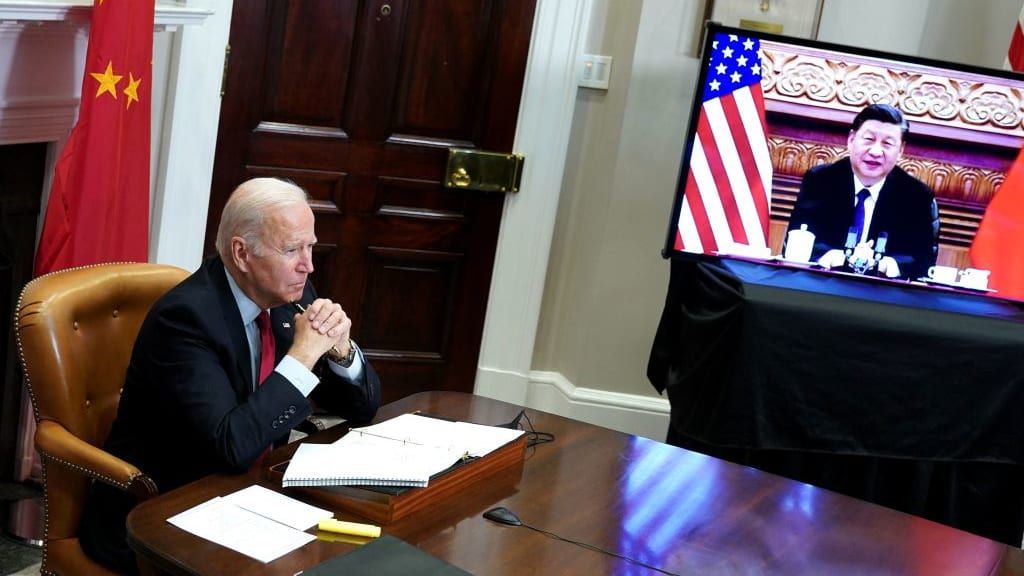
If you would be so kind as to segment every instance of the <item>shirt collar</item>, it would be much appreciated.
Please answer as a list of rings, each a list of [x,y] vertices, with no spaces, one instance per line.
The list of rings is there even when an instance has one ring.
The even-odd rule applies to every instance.
[[[247,296],[241,289],[227,268],[226,266],[224,272],[227,278],[230,289],[238,307],[244,325],[247,325],[255,320],[262,310],[260,309],[258,305]]]
[[[870,186],[865,186],[860,180],[855,171],[853,175],[855,184],[854,193],[855,194],[862,189],[866,188],[868,190],[873,201],[877,201],[880,190],[884,185],[887,178],[887,176],[874,184]]]

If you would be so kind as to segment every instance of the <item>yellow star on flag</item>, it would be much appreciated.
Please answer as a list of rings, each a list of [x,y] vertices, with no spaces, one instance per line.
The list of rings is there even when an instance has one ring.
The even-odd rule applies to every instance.
[[[113,74],[112,61],[107,64],[106,70],[102,73],[98,73],[94,72],[89,74],[100,83],[95,97],[100,97],[103,93],[108,92],[116,99],[116,86],[123,76]]]
[[[132,101],[139,102],[138,93],[138,87],[141,82],[141,78],[136,80],[132,74],[133,73],[129,73],[129,84],[122,92],[127,96],[126,109],[130,108]]]

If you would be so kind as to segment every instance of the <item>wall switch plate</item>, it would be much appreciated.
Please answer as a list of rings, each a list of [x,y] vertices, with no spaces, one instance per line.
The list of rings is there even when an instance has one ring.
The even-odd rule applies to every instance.
[[[586,54],[582,56],[578,84],[582,87],[602,89],[607,90],[609,86],[610,71],[612,63],[612,57],[599,55]]]

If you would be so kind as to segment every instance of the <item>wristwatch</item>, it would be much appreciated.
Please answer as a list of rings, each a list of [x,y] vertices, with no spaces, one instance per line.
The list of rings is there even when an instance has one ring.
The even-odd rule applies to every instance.
[[[350,347],[348,354],[346,356],[342,356],[336,353],[333,348],[327,353],[328,357],[334,362],[345,368],[350,368],[355,358],[356,346],[354,340],[349,339]]]

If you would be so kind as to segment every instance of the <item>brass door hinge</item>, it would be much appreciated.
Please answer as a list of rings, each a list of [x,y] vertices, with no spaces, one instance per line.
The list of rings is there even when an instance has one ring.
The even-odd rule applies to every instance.
[[[226,92],[226,85],[229,66],[230,55],[231,51],[230,44],[227,44],[225,48],[225,53],[223,63],[222,78],[222,82],[221,86],[220,93],[221,98],[223,98]]]

